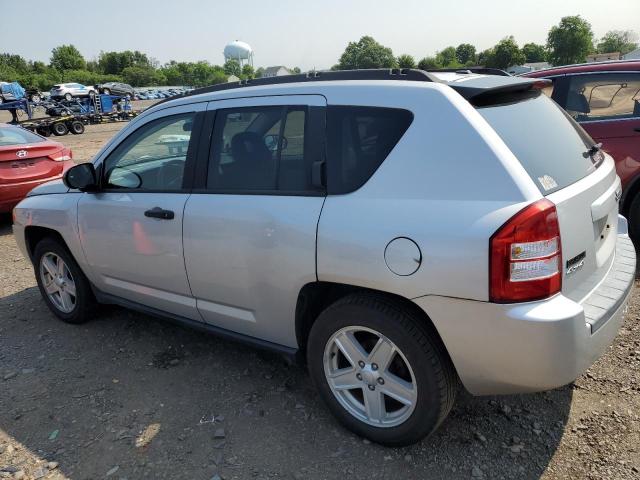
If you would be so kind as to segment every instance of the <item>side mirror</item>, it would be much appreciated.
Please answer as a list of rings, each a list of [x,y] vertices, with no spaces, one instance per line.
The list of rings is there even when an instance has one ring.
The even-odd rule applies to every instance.
[[[283,150],[287,148],[288,144],[288,141],[286,137],[281,137],[277,134],[269,134],[264,137],[264,142],[267,149],[273,152],[277,150],[281,142],[281,147]]]
[[[98,185],[96,171],[94,165],[91,163],[83,163],[74,166],[68,170],[66,172],[63,177],[63,182],[68,188],[75,189],[82,191],[93,191],[97,190]]]

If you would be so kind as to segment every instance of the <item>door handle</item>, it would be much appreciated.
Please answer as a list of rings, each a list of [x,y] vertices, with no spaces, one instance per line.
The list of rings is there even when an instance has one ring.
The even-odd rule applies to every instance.
[[[170,220],[174,218],[174,212],[170,210],[166,210],[159,207],[155,207],[151,209],[144,212],[144,214],[146,217],[163,219]]]
[[[638,127],[634,128],[635,133],[636,132],[639,132],[640,134],[640,127]]]

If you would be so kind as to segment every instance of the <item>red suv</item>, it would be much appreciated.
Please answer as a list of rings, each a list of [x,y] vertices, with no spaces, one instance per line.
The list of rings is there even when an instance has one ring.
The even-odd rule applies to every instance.
[[[617,172],[621,179],[623,187],[623,194],[620,206],[621,213],[630,220],[630,233],[634,239],[640,240],[640,60],[630,60],[565,66],[530,72],[522,76],[550,79],[554,85],[544,90],[562,107],[598,142],[603,143],[603,148],[615,159]]]

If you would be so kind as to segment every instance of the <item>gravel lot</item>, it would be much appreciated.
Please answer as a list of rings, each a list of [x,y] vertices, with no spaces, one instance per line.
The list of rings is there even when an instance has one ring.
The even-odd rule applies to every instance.
[[[452,414],[436,434],[411,448],[389,449],[370,444],[342,429],[323,407],[302,367],[287,366],[279,357],[188,330],[157,319],[115,307],[105,307],[93,321],[78,327],[56,321],[39,296],[30,263],[21,256],[11,234],[10,218],[0,219],[0,478],[95,479],[265,479],[270,478],[293,479],[455,479],[459,478],[532,479],[640,479],[640,290],[636,290],[624,327],[608,353],[574,384],[546,393],[517,396],[473,398],[462,392]],[[87,161],[123,124],[88,126],[85,135],[58,138],[74,149],[76,161]]]

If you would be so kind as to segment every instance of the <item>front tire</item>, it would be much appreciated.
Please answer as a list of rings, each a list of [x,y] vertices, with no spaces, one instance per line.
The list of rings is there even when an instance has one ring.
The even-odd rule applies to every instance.
[[[315,322],[309,336],[307,355],[310,374],[323,399],[337,419],[348,429],[375,442],[389,446],[402,446],[414,443],[435,431],[448,414],[453,405],[458,382],[453,366],[440,341],[421,319],[398,303],[385,297],[366,294],[355,294],[341,299],[323,311]]]
[[[39,289],[44,300],[50,310],[60,319],[68,323],[78,324],[89,320],[95,302],[89,282],[65,246],[53,238],[45,238],[37,244],[33,255],[34,269]]]

